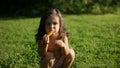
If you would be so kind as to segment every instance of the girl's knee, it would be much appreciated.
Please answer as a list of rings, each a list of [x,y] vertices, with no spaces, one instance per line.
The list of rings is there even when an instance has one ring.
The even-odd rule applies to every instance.
[[[71,56],[75,56],[75,53],[73,49],[71,47],[70,50],[70,54]]]
[[[49,52],[42,58],[41,62],[41,66],[46,67],[44,66],[49,66],[49,67],[53,66],[55,59],[54,54],[50,52]]]
[[[50,63],[51,61],[52,59],[52,62],[55,58],[53,53],[49,52],[43,57],[42,57],[41,61],[46,63]]]
[[[51,59],[55,59],[54,54],[50,52],[48,52],[44,58],[45,60],[50,61]]]
[[[70,50],[69,57],[72,59],[76,58],[75,57],[75,53],[73,49],[71,47]]]
[[[75,58],[75,53],[73,49],[71,47],[68,55],[64,61],[65,61],[64,64],[64,68],[70,68],[70,67],[73,62]]]

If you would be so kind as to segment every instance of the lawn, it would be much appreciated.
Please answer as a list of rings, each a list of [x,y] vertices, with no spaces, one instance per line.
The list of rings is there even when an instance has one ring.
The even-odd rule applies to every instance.
[[[69,33],[69,46],[75,50],[76,56],[74,63],[73,63],[71,68],[119,68],[120,66],[120,15],[117,15],[108,14],[104,15],[63,15],[64,22],[66,26]],[[1,16],[0,21],[0,68],[39,68],[38,59],[37,49],[37,45],[35,42],[35,35],[37,31],[37,29],[39,25],[40,18],[39,17],[33,18],[20,17],[14,18],[2,18]]]

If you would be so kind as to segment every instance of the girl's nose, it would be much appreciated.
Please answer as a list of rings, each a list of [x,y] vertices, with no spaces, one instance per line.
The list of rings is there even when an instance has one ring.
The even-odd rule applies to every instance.
[[[54,27],[54,25],[52,23],[51,26],[52,30]]]

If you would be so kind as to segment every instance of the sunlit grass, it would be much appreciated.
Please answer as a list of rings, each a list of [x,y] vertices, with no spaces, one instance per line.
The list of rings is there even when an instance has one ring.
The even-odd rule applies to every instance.
[[[75,50],[76,56],[75,60],[72,66],[72,68],[107,68],[119,68],[120,66],[120,58],[119,60],[120,54],[120,15],[113,15],[110,14],[106,15],[65,15],[63,16],[64,22],[70,35],[69,36],[69,45]],[[0,68],[24,68],[39,68],[38,59],[37,49],[37,45],[35,42],[35,35],[37,31],[38,25],[39,27],[39,22],[40,18],[20,18],[16,19],[12,18],[5,19],[1,18],[0,21]]]

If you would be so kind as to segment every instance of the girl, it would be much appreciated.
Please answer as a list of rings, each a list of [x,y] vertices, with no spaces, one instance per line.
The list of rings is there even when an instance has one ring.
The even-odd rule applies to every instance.
[[[68,43],[68,33],[66,31],[65,26],[64,28],[62,17],[60,11],[57,9],[50,9],[48,10],[47,10],[41,19],[39,29],[38,27],[38,31],[36,35],[36,41],[38,44],[38,53],[40,57],[40,64],[41,68],[70,68],[70,67],[73,62],[75,57],[75,53],[74,53],[73,49],[69,48]]]

